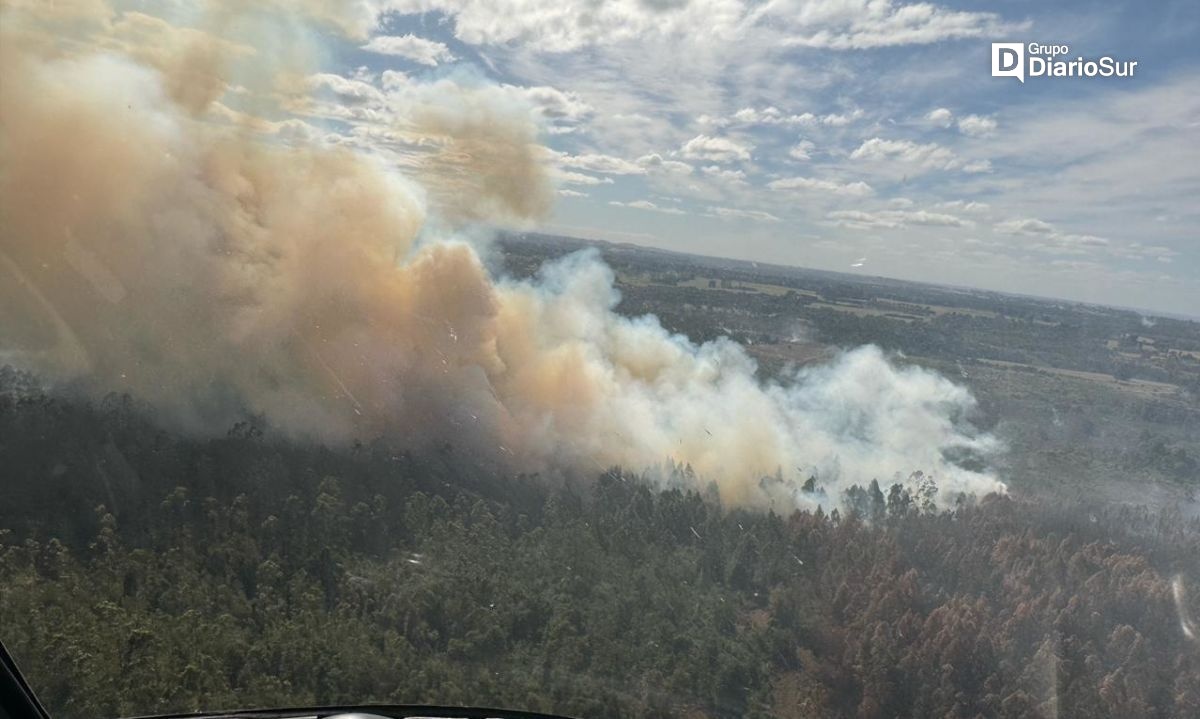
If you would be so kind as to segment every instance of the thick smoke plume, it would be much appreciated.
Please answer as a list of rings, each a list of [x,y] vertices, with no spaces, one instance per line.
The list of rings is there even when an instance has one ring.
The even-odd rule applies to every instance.
[[[247,26],[230,3],[212,3],[184,29],[145,14],[116,13],[99,0],[47,4],[4,2],[0,29],[0,358],[97,391],[130,391],[195,431],[219,431],[247,412],[262,413],[283,432],[335,441],[384,435],[416,446],[452,440],[518,471],[590,470],[616,465],[639,469],[671,460],[716,483],[724,501],[754,505],[811,503],[798,487],[813,470],[830,489],[920,469],[937,477],[943,493],[1004,490],[993,477],[954,466],[946,453],[991,451],[994,441],[960,429],[974,401],[965,390],[928,371],[894,366],[875,348],[861,348],[776,385],[758,381],[753,361],[730,340],[698,345],[665,331],[655,319],[618,317],[612,273],[595,255],[580,254],[547,267],[532,283],[493,279],[473,247],[438,229],[463,221],[533,221],[547,211],[552,192],[532,113],[504,93],[445,80],[401,92],[406,122],[397,135],[428,149],[425,161],[401,171],[381,159],[284,132],[292,122],[252,106],[295,107],[314,49],[263,56],[277,42],[251,47],[223,30]],[[362,27],[361,3],[344,3],[351,13],[306,1],[310,19],[350,32]],[[219,102],[236,88],[257,96],[237,112]]]

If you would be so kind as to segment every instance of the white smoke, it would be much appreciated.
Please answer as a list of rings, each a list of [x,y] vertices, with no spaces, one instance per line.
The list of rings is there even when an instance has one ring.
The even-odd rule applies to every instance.
[[[217,103],[248,62],[264,74],[255,81],[289,108],[304,104],[290,78],[305,75],[304,54],[267,59],[218,33],[237,24],[229,4],[216,2],[204,30],[179,31],[163,21],[113,12],[98,0],[77,0],[78,14],[9,1],[0,15],[0,278],[0,347],[37,370],[101,392],[132,391],[196,432],[219,431],[247,412],[262,413],[283,432],[335,441],[383,435],[418,446],[454,439],[514,470],[552,472],[620,466],[637,469],[670,460],[715,483],[724,502],[757,506],[811,504],[799,485],[814,472],[829,491],[921,470],[936,477],[943,495],[1004,491],[999,480],[948,460],[954,453],[988,454],[997,446],[963,422],[974,405],[968,391],[929,371],[894,366],[877,348],[860,348],[771,384],[757,380],[754,360],[729,339],[698,345],[664,330],[654,317],[621,318],[612,272],[591,252],[548,265],[534,281],[495,280],[473,247],[445,228],[464,221],[533,221],[547,211],[552,193],[533,109],[490,87],[449,82],[409,87],[391,101],[403,104],[397,133],[430,149],[403,173],[380,158],[326,146],[299,132],[288,145],[262,129],[283,123],[247,120]],[[306,2],[312,17],[341,27],[334,9]]]

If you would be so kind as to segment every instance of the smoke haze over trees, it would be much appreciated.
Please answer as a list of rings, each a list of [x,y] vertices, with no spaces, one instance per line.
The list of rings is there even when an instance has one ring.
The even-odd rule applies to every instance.
[[[1200,649],[1194,636],[1200,558],[1200,526],[1169,511],[1032,504],[996,497],[941,512],[895,485],[855,488],[842,511],[733,511],[688,490],[658,491],[615,468],[582,485],[549,488],[544,480],[499,477],[456,464],[453,447],[427,458],[378,445],[341,451],[269,439],[252,423],[240,423],[222,439],[191,439],[163,432],[117,395],[95,406],[19,389],[11,377],[0,402],[0,493],[0,619],[7,642],[56,717],[93,717],[172,709],[365,701],[497,704],[585,716],[794,717],[1192,717],[1200,710]]]
[[[204,4],[189,28],[101,3],[44,7],[21,3],[4,9],[0,128],[7,148],[1,181],[0,298],[7,307],[0,343],[13,362],[101,396],[110,391],[132,392],[179,426],[202,434],[218,432],[244,414],[260,414],[285,435],[339,442],[386,435],[429,448],[454,436],[484,460],[514,471],[553,473],[616,464],[640,470],[668,459],[692,468],[729,503],[811,505],[798,488],[811,471],[840,487],[919,469],[936,474],[944,495],[1004,491],[1004,484],[985,468],[968,469],[946,459],[955,453],[990,454],[998,443],[970,427],[971,394],[932,372],[894,366],[878,350],[860,348],[827,364],[764,383],[743,348],[725,338],[699,344],[666,331],[656,319],[621,317],[611,271],[588,253],[551,263],[532,281],[496,280],[468,239],[470,223],[526,223],[544,216],[553,184],[533,107],[496,86],[447,80],[400,82],[386,99],[402,117],[394,131],[408,143],[428,149],[413,168],[298,134],[222,104],[234,85],[276,113],[308,107],[336,82],[311,67],[319,37],[298,20],[324,28],[334,17],[305,4],[297,17],[246,10],[233,3]],[[782,469],[782,482],[762,486],[759,479]],[[297,43],[295,52],[277,48],[274,41]]]

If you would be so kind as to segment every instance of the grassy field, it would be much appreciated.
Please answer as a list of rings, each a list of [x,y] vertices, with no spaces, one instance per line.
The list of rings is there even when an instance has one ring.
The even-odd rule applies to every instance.
[[[1134,378],[1126,380],[1120,380],[1110,374],[1052,367],[1040,367],[1027,364],[982,358],[976,358],[977,362],[1010,369],[1045,373],[1099,383],[1139,395],[1155,397],[1176,397],[1182,399],[1182,389],[1174,384]]]

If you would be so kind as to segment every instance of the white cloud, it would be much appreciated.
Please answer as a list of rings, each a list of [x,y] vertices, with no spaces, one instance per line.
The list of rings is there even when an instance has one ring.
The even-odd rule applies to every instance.
[[[987,212],[991,206],[984,202],[974,201],[955,200],[938,203],[938,208],[970,212]]]
[[[719,222],[703,220],[711,206],[755,207],[789,218],[826,219],[830,210],[917,210],[966,218],[980,225],[973,231],[922,232],[910,218],[873,216],[872,222],[913,222],[914,229],[879,232],[893,242],[942,242],[961,257],[958,234],[975,234],[1014,262],[1001,271],[993,267],[973,279],[996,288],[1029,289],[1025,264],[1043,271],[1051,258],[1036,247],[1061,248],[1036,236],[1002,234],[992,224],[1015,217],[1050,216],[1062,227],[1054,241],[1104,257],[1194,277],[1198,255],[1188,250],[1171,264],[1158,264],[1149,249],[1116,254],[1125,237],[1184,250],[1194,218],[1196,136],[1197,84],[1193,74],[1123,89],[1097,87],[1095,101],[1080,105],[1067,98],[1041,97],[999,109],[971,93],[971,59],[987,41],[948,42],[931,49],[941,60],[925,66],[927,53],[790,52],[780,46],[790,36],[796,43],[838,48],[923,41],[948,17],[949,0],[804,0],[689,0],[405,0],[411,9],[433,11],[405,28],[435,25],[462,38],[477,32],[481,61],[510,82],[549,88],[556,108],[542,111],[544,130],[578,134],[542,140],[579,158],[560,168],[598,180],[612,176],[620,195],[573,184],[559,186],[592,192],[593,203],[573,203],[596,213],[587,222],[604,225],[603,212],[618,212],[629,222],[654,220],[604,205],[612,197],[645,197],[663,205],[678,205],[659,196],[678,196],[698,225],[688,241],[704,251],[726,251]],[[736,152],[711,160],[704,151],[685,154],[681,148],[698,136],[729,139],[746,147],[750,160],[738,160]],[[605,172],[590,154],[634,163],[645,172],[622,175]],[[871,38],[891,15],[926,12],[925,20],[893,21],[893,35]],[[722,184],[709,166],[747,172],[746,185]],[[904,269],[914,278],[937,277],[933,267],[913,263]],[[787,257],[782,239],[763,243],[764,256]],[[1107,247],[1071,234],[1067,229],[1114,238]],[[966,13],[968,24],[952,32],[976,33],[981,13]],[[679,248],[683,239],[658,235],[650,243]],[[912,196],[916,205],[884,204],[894,193]],[[826,227],[824,232],[865,242],[872,238]],[[884,198],[860,203],[873,185]],[[587,52],[545,51],[555,44]],[[997,9],[1009,19],[1027,15]],[[838,127],[857,113],[866,118]],[[817,252],[812,262],[829,262]]]
[[[383,71],[381,75],[381,84],[384,90],[395,90],[411,83],[411,79],[404,73],[396,70],[389,69]]]
[[[675,207],[668,207],[660,206],[647,200],[636,200],[631,202],[611,201],[608,204],[612,206],[623,207],[650,211],[673,215],[682,215],[687,214],[682,210]]]
[[[811,160],[811,153],[815,148],[815,144],[807,140],[802,140],[795,145],[789,148],[788,155],[795,160],[806,161]]]
[[[1128,252],[1127,248],[1113,248],[1110,240],[1090,234],[1078,234],[1061,232],[1053,225],[1036,218],[1017,218],[996,223],[993,227],[994,232],[1006,235],[1029,238],[1032,249],[1053,254],[1085,254],[1097,252],[1103,252],[1120,256]]]
[[[550,86],[521,87],[509,85],[502,86],[517,93],[534,106],[538,115],[553,127],[566,130],[584,121],[593,114],[594,109],[577,94],[573,92],[565,92]]]
[[[1173,76],[1135,87],[1099,88],[1095,97],[1082,105],[1069,98],[1051,98],[1027,107],[1010,106],[1005,109],[1005,134],[978,142],[991,156],[1005,162],[1006,177],[989,200],[995,207],[1009,208],[1008,217],[1031,212],[1053,212],[1063,224],[1076,223],[1098,229],[1114,241],[1106,250],[1117,261],[1154,262],[1154,257],[1116,239],[1133,236],[1148,245],[1167,245],[1181,250],[1194,244],[1197,198],[1200,192],[1200,80],[1195,73],[1178,72]],[[1173,288],[1159,284],[1146,288],[1144,297],[1188,313],[1200,291],[1200,254],[1189,252],[1173,264],[1158,267],[1170,270],[1179,284]],[[1128,290],[1118,285],[1093,291],[1128,305]]]
[[[957,124],[959,131],[966,135],[976,137],[981,137],[989,135],[993,133],[997,127],[997,123],[994,119],[977,115],[969,115],[959,119]]]
[[[588,193],[567,189],[558,189],[557,193],[559,196],[571,198],[578,198],[589,197]]]
[[[825,216],[837,225],[858,229],[899,228],[913,225],[939,227],[972,227],[974,222],[952,215],[921,210],[886,210],[875,212],[869,212],[856,210],[831,211]]]
[[[439,11],[452,18],[456,37],[469,44],[501,45],[520,44],[542,52],[562,53],[589,46],[613,44],[628,40],[651,41],[655,38],[689,36],[705,31],[706,36],[730,40],[747,13],[741,0],[645,0],[641,2],[595,2],[591,0],[389,0],[388,7],[402,14]]]
[[[990,162],[986,160],[964,161],[949,149],[935,143],[920,144],[907,140],[887,140],[877,137],[864,142],[851,153],[850,159],[872,161],[895,161],[911,165],[917,168],[932,170],[959,170],[969,173],[989,172],[991,168]]]
[[[849,113],[833,114],[828,114],[815,118],[815,123],[832,127],[842,127],[847,125],[860,118],[863,114],[862,110],[857,109]]]
[[[1170,258],[1177,257],[1180,253],[1168,247],[1160,245],[1148,245],[1138,242],[1133,242],[1127,246],[1126,251],[1138,252],[1162,257],[1163,256]]]
[[[921,144],[906,140],[887,140],[876,137],[865,141],[851,154],[851,159],[860,160],[879,160],[890,159],[943,169],[956,158],[953,152],[935,143]]]
[[[1047,235],[1054,233],[1054,227],[1050,224],[1035,218],[1005,220],[994,225],[994,230],[1003,234],[1028,236]]]
[[[1110,240],[1093,235],[1083,234],[1060,233],[1056,232],[1048,237],[1049,241],[1048,245],[1042,249],[1068,254],[1082,254],[1108,248],[1111,244]]]
[[[445,44],[408,34],[401,36],[375,36],[361,48],[365,50],[381,54],[403,57],[417,63],[429,66],[436,66],[441,62],[446,62],[456,59]]]
[[[800,121],[800,115],[786,115],[776,107],[770,106],[762,109],[757,109],[749,107],[743,108],[734,113],[731,120],[741,124],[754,125],[758,124],[775,125],[795,124]]]
[[[763,3],[748,3],[738,0],[648,0],[633,2],[572,0],[389,0],[388,7],[402,14],[439,11],[452,18],[455,35],[465,43],[493,45],[520,44],[541,52],[562,53],[592,45],[609,45],[631,40],[653,42],[666,38],[705,37],[724,42],[734,41],[752,28],[780,35],[785,44],[836,49],[857,49],[928,43],[957,38],[999,36],[1017,28],[992,13],[959,11],[928,3],[901,4],[888,0],[773,0]]]
[[[361,80],[348,78],[332,73],[320,73],[308,76],[307,83],[310,89],[314,91],[326,90],[334,94],[341,102],[353,104],[368,102],[382,102],[384,98],[383,93],[370,83]]]
[[[783,191],[788,190],[806,190],[852,196],[866,196],[873,193],[873,189],[867,183],[859,181],[847,183],[841,183],[833,181],[806,177],[792,177],[772,181],[767,185],[770,189]]]
[[[605,184],[613,184],[613,180],[607,177],[599,178],[581,173],[561,169],[557,169],[550,174],[559,182],[563,184],[568,184],[588,186],[593,186]]]
[[[953,122],[953,114],[948,108],[937,108],[926,114],[926,120],[936,126],[944,128],[950,127]]]
[[[556,153],[556,159],[560,166],[602,174],[623,175],[640,175],[646,173],[646,169],[643,165],[614,156],[592,153],[577,155],[572,155],[565,153]]]
[[[696,121],[702,125],[718,128],[722,128],[727,126],[731,123],[728,118],[707,114],[701,114]]]
[[[657,172],[666,174],[683,176],[690,175],[693,171],[692,165],[680,161],[665,159],[657,153],[647,154],[636,159],[637,164],[647,168],[649,172]]]
[[[710,115],[701,115],[697,120],[702,124],[718,127],[726,127],[732,125],[751,126],[755,125],[784,126],[796,125],[810,127],[822,125],[832,127],[843,127],[862,117],[863,112],[860,108],[847,113],[831,113],[820,115],[809,112],[798,114],[787,114],[772,105],[760,109],[749,107],[742,108],[728,118],[715,117]]]
[[[702,167],[701,171],[706,175],[722,181],[734,184],[744,183],[746,178],[745,172],[738,170],[733,170],[725,169],[715,165]]]
[[[956,120],[953,112],[946,107],[933,109],[924,118],[929,124],[940,128],[949,128],[955,125],[962,134],[974,137],[985,137],[991,135],[997,128],[997,121],[990,117],[972,114],[961,117]]]
[[[1180,253],[1168,247],[1160,245],[1147,245],[1138,242],[1134,242],[1123,248],[1114,248],[1114,254],[1130,259],[1145,259],[1149,257],[1160,263],[1172,265]]]
[[[950,39],[980,37],[996,37],[1018,28],[1004,22],[994,13],[952,10],[929,3],[900,4],[887,0],[773,0],[757,12],[759,19],[779,23],[792,30],[793,35],[786,40],[787,44],[840,50],[873,48],[914,44],[927,44]]]
[[[716,206],[709,206],[707,215],[725,219],[746,219],[761,222],[779,222],[780,218],[768,212]]]
[[[679,150],[685,158],[721,162],[729,162],[737,160],[745,161],[750,159],[750,151],[754,148],[728,138],[700,134],[684,143]]]

